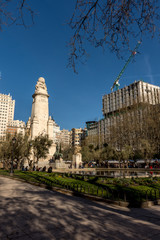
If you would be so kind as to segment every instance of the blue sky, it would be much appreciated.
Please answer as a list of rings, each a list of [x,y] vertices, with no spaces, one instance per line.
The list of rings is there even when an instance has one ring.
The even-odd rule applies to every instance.
[[[31,114],[32,100],[32,95],[35,89],[35,85],[39,77],[44,76],[50,97],[49,104],[50,114],[61,127],[67,129],[84,127],[86,121],[99,119],[102,118],[102,96],[107,93],[110,93],[110,89],[114,81],[124,65],[125,61],[120,60],[112,53],[107,49],[104,54],[102,49],[96,49],[89,47],[90,57],[85,65],[78,65],[78,75],[75,74],[72,69],[66,68],[69,51],[67,47],[67,43],[71,37],[72,33],[69,27],[66,23],[70,18],[74,8],[75,0],[61,0],[57,1],[49,0],[41,1],[32,1],[31,7],[39,13],[35,18],[35,23],[30,29],[25,29],[21,26],[13,26],[4,28],[0,35],[0,69],[2,77],[0,81],[0,92],[6,94],[10,93],[12,97],[16,100],[15,111],[15,118],[26,122]],[[137,80],[141,79],[147,82],[160,86],[160,63],[159,59],[160,47],[160,43],[157,38],[152,40],[146,37],[139,49],[142,54],[136,55],[136,61],[129,64],[125,72],[120,80],[120,86],[123,87]]]

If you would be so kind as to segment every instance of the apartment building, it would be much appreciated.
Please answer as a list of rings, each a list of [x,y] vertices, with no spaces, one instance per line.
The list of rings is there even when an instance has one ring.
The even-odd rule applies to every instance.
[[[71,146],[75,147],[76,146],[81,146],[81,143],[84,138],[85,138],[86,134],[86,129],[78,128],[72,128],[70,136],[71,136],[70,143],[71,141]]]
[[[70,131],[65,129],[63,129],[62,131],[61,129],[59,136],[59,141],[58,139],[59,144],[61,144],[62,149],[63,149],[70,146]]]
[[[11,94],[6,95],[4,94],[0,94],[0,138],[1,138],[5,137],[8,124],[8,123],[13,121],[14,117],[15,102],[10,95]]]
[[[18,134],[22,134],[23,136],[25,135],[25,131],[26,127],[25,126],[25,122],[18,120],[12,120],[14,121],[9,121],[8,123],[6,132],[12,135]]]

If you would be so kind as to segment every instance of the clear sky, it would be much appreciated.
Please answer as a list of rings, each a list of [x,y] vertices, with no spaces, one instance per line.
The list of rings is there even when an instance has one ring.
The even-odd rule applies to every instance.
[[[70,69],[66,68],[69,50],[67,45],[72,33],[69,27],[66,23],[70,19],[76,0],[41,0],[37,1],[33,0],[31,6],[38,13],[35,19],[35,23],[30,29],[25,29],[21,26],[13,26],[4,28],[0,35],[0,69],[2,77],[0,81],[0,93],[6,94],[10,93],[13,98],[16,102],[15,109],[15,119],[22,120],[26,122],[31,114],[32,100],[32,95],[34,92],[36,83],[39,77],[45,77],[48,92],[50,96],[49,103],[50,114],[60,126],[61,129],[67,129],[85,127],[85,121],[102,119],[102,96],[107,93],[110,93],[110,89],[114,81],[124,65],[126,61],[118,60],[116,56],[107,49],[104,54],[102,49],[89,48],[90,57],[85,65],[78,65],[78,76]],[[152,40],[146,37],[139,49],[142,54],[136,55],[136,62],[130,63],[120,80],[121,87],[132,83],[133,81],[141,79],[147,82],[160,86],[160,63],[159,59],[160,51],[160,42],[156,38]]]

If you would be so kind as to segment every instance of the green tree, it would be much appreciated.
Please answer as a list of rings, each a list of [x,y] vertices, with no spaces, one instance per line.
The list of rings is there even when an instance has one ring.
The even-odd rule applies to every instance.
[[[24,163],[25,159],[29,159],[29,157],[31,153],[31,148],[29,139],[27,135],[23,136],[22,134],[15,134],[14,139],[15,137],[15,142],[13,145],[13,140],[12,142],[13,136],[8,134],[6,137],[5,141],[2,142],[0,148],[0,155],[1,161],[2,161],[5,168],[8,169],[10,168],[11,161],[13,158],[13,163],[16,168],[20,169]]]
[[[131,146],[127,145],[126,144],[122,150],[122,158],[124,161],[124,165],[127,161],[126,167],[127,166],[128,169],[128,160],[133,158],[133,148]]]
[[[105,144],[105,145],[101,151],[101,161],[104,161],[109,160],[116,159],[115,152],[114,146],[113,148],[110,144]],[[108,161],[107,162],[107,167],[108,165]]]
[[[53,142],[53,141],[48,138],[48,135],[40,135],[36,137],[35,138],[32,142],[32,147],[34,156],[36,160],[35,163],[38,163],[40,158],[44,158],[44,159],[46,158],[48,153],[49,153],[49,149],[51,146]]]
[[[2,141],[0,145],[0,157],[2,164],[3,162],[3,166],[5,169],[9,169],[10,167],[12,154],[13,148],[11,144],[11,136],[7,134],[5,141]]]
[[[87,163],[93,160],[94,158],[94,149],[93,145],[88,145],[90,146],[85,145],[81,147],[83,148],[81,150],[82,158],[83,162],[86,162]]]
[[[62,150],[63,158],[65,161],[72,161],[72,157],[74,153],[74,149],[72,146],[71,148],[69,147],[67,148],[65,148]]]
[[[153,158],[154,154],[155,147],[146,139],[141,139],[140,142],[139,148],[139,152],[142,160],[143,158],[146,162],[147,164],[147,160],[149,160]]]

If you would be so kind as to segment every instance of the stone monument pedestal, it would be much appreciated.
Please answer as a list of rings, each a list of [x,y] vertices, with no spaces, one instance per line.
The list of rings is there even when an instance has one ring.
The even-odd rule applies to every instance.
[[[81,153],[77,153],[73,155],[72,158],[72,167],[75,168],[80,168],[78,167],[82,166],[82,154]]]

